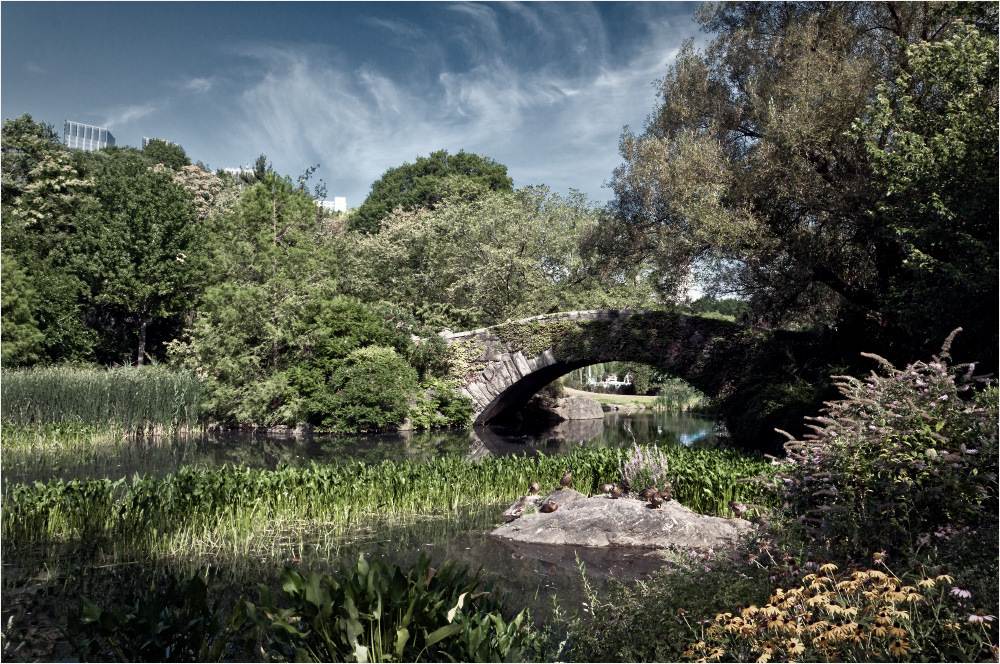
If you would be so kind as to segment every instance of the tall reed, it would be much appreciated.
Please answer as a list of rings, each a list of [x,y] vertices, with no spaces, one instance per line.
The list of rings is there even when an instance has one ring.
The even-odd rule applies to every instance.
[[[174,371],[159,367],[99,369],[93,368],[52,367],[6,371],[0,374],[0,419],[5,423],[30,427],[69,423],[80,423],[102,427],[128,434],[155,433],[194,427],[197,422],[203,386],[191,372]]]

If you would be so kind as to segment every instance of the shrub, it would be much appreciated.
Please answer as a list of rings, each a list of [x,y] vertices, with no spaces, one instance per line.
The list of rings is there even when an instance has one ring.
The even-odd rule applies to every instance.
[[[453,381],[431,378],[419,384],[423,394],[410,409],[410,418],[415,429],[427,429],[435,427],[466,427],[471,424],[473,407],[471,400],[457,393],[452,387]]]
[[[683,662],[682,653],[689,648],[691,631],[688,623],[708,619],[734,605],[747,605],[766,601],[770,590],[766,572],[741,566],[728,559],[711,560],[714,554],[705,554],[666,567],[648,581],[611,582],[602,597],[592,593],[588,600],[593,608],[593,619],[570,622],[568,638],[568,661],[591,662]]]
[[[916,362],[899,371],[884,359],[868,354],[882,366],[883,375],[874,372],[864,381],[849,377],[835,377],[844,400],[828,403],[823,416],[814,419],[813,434],[786,443],[787,456],[776,477],[789,514],[808,536],[817,537],[848,554],[886,550],[897,552],[914,551],[935,535],[964,533],[967,538],[976,530],[997,522],[997,405],[995,388],[985,397],[976,397],[971,387],[984,380],[973,377],[974,365],[949,366],[947,354],[953,334],[930,363]]]
[[[333,373],[328,384],[330,409],[320,423],[341,432],[366,431],[383,428],[388,425],[403,422],[408,412],[410,399],[417,390],[417,373],[393,348],[369,346],[353,351]]]
[[[341,566],[338,575],[321,577],[315,573],[304,576],[286,567],[281,577],[287,608],[276,607],[265,585],[260,588],[261,607],[246,603],[246,611],[265,635],[271,661],[406,661],[513,661],[531,640],[530,619],[525,609],[507,622],[502,615],[504,601],[496,597],[490,584],[480,591],[480,575],[469,577],[467,567],[460,568],[450,561],[436,570],[423,554],[407,573],[376,558],[369,563],[362,555],[350,571]]]

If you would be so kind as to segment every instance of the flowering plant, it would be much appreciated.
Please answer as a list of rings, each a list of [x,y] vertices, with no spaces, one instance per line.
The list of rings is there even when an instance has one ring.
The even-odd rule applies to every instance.
[[[634,442],[626,460],[619,460],[619,470],[622,481],[630,485],[632,492],[640,491],[650,486],[654,485],[662,490],[668,482],[676,483],[676,478],[670,475],[668,457],[655,444],[651,447],[642,447]]]
[[[836,574],[837,566],[832,563],[823,564],[817,572],[805,575],[799,584],[787,590],[777,588],[763,607],[752,605],[735,613],[720,613],[705,624],[689,626],[697,639],[684,654],[698,662],[722,660],[767,662],[774,660],[793,661],[980,661],[997,656],[995,616],[978,611],[970,613],[956,593],[950,576],[923,577],[909,585],[894,575],[881,558],[875,564],[883,569],[858,568],[849,574]]]
[[[913,551],[960,535],[971,536],[997,515],[997,414],[996,389],[972,390],[988,381],[973,375],[975,365],[948,366],[948,352],[954,331],[932,362],[915,362],[900,371],[881,357],[865,354],[881,364],[882,374],[874,373],[864,381],[849,377],[835,377],[844,400],[828,403],[821,417],[813,418],[813,434],[786,443],[787,458],[780,462],[774,481],[786,506],[786,514],[811,537],[818,537],[849,553],[865,553],[887,547],[890,552]]]

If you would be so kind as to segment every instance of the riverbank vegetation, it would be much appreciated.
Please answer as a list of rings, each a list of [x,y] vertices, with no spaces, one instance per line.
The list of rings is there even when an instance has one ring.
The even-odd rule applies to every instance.
[[[66,150],[52,127],[25,115],[2,126],[2,445],[71,457],[79,448],[203,424],[314,426],[345,432],[467,423],[470,405],[449,391],[461,362],[436,333],[559,311],[600,308],[671,310],[723,318],[762,335],[802,334],[809,342],[742,359],[746,374],[715,401],[733,437],[765,449],[778,428],[788,432],[784,452],[771,459],[722,449],[582,450],[560,457],[374,462],[272,469],[182,467],[165,477],[101,478],[3,485],[4,659],[14,658],[38,627],[24,623],[40,604],[67,621],[84,658],[139,658],[118,636],[148,628],[151,639],[167,639],[197,623],[176,657],[269,658],[404,657],[525,657],[539,660],[746,661],[997,660],[998,568],[997,391],[983,375],[997,371],[998,221],[997,6],[989,3],[875,3],[707,3],[697,17],[713,41],[687,43],[657,83],[658,101],[641,133],[625,132],[607,206],[535,185],[514,189],[503,165],[479,155],[438,151],[385,173],[360,211],[333,215],[316,205],[324,187],[310,187],[311,166],[296,178],[274,172],[264,156],[237,178],[196,165],[176,146]],[[541,628],[496,604],[443,562],[439,587],[426,561],[407,570],[365,561],[326,577],[279,566],[309,560],[331,563],[361,531],[398,539],[413,550],[424,544],[399,521],[484,531],[533,479],[552,489],[570,465],[576,487],[590,494],[640,456],[654,461],[679,501],[699,511],[730,517],[745,502],[769,523],[734,551],[684,551],[656,577],[590,595],[586,615],[560,613]],[[407,622],[402,598],[423,604],[433,623]],[[683,301],[692,277],[708,290],[705,300]],[[194,578],[205,578],[226,609],[210,605]],[[240,644],[223,636],[252,624],[259,630]],[[636,390],[656,382],[635,366]],[[268,586],[248,601],[252,578]]]

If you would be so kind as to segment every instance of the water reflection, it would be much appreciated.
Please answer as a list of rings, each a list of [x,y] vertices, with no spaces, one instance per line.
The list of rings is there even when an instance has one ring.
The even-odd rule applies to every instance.
[[[5,483],[45,481],[58,476],[67,480],[92,478],[131,479],[134,475],[162,477],[184,466],[208,468],[225,465],[275,469],[279,464],[297,467],[313,462],[337,464],[357,460],[375,464],[384,459],[426,459],[457,454],[476,461],[487,456],[554,454],[565,454],[574,449],[607,447],[626,448],[634,444],[714,445],[715,439],[714,420],[694,416],[645,411],[629,413],[616,410],[601,419],[566,421],[545,428],[481,427],[477,429],[356,436],[311,435],[289,431],[209,431],[195,435],[131,440],[124,444],[87,450],[47,451],[5,450],[0,463]]]

